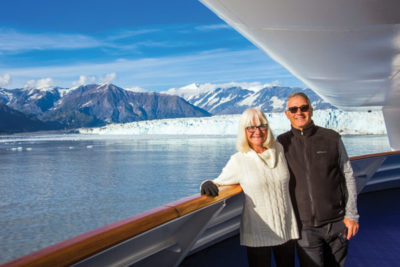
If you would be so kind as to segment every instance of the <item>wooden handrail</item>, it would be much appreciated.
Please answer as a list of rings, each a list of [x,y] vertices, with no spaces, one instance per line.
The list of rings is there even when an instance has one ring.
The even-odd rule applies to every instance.
[[[119,221],[99,228],[63,241],[54,245],[49,246],[27,255],[5,263],[0,267],[17,266],[39,266],[43,267],[47,266],[51,267],[58,266],[69,266],[117,244],[174,219],[212,204],[223,200],[238,194],[242,192],[240,185],[220,187],[220,191],[218,197],[213,197],[197,194],[159,207]]]

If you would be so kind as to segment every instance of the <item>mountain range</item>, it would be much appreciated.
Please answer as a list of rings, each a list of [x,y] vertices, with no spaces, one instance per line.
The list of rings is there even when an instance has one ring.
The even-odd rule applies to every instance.
[[[83,127],[95,127],[102,126],[112,123],[124,123],[136,121],[171,118],[194,117],[200,117],[225,114],[239,114],[249,107],[257,107],[266,112],[281,112],[285,110],[285,102],[288,95],[296,91],[302,91],[309,96],[314,109],[332,109],[336,108],[324,101],[310,89],[273,86],[262,86],[257,88],[249,87],[239,84],[219,85],[207,84],[199,85],[194,83],[184,87],[171,89],[162,93],[148,92],[139,92],[121,88],[112,84],[90,84],[68,89],[59,87],[47,88],[13,89],[0,89],[1,116],[8,119],[2,119],[0,132],[12,132],[57,129],[73,129]]]
[[[187,117],[196,117],[211,116],[208,112],[189,103],[181,97],[151,92],[135,92],[123,89],[112,84],[104,84],[100,85],[92,84],[70,89],[57,88],[59,87],[44,89],[0,89],[0,103],[4,104],[13,110],[25,113],[29,117],[34,117],[40,120],[46,124],[59,125],[63,128],[70,129],[82,127],[89,127],[100,126],[112,123],[121,123],[144,120]]]
[[[292,93],[300,91],[304,93],[309,97],[314,109],[335,109],[335,107],[322,99],[310,89],[306,89],[287,87],[273,86],[269,86],[254,88],[245,88],[237,84],[231,84],[216,87],[212,85],[205,85],[192,84],[178,89],[174,88],[163,93],[181,96],[190,103],[207,111],[214,115],[233,114],[239,114],[249,107],[257,107],[266,112],[283,112],[285,109],[286,98]]]

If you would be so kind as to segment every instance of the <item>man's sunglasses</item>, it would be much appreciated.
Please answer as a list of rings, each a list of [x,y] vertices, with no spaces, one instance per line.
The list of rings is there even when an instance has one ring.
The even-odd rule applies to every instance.
[[[303,105],[299,107],[296,106],[290,107],[287,109],[292,113],[294,114],[295,112],[296,114],[299,108],[301,112],[307,112],[309,110],[310,106],[308,105]]]

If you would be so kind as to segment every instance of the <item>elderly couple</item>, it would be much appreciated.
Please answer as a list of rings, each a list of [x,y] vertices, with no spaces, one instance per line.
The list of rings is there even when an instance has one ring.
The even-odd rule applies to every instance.
[[[309,99],[302,91],[290,95],[287,100],[287,109],[285,113],[291,124],[291,130],[281,135],[275,141],[264,112],[257,109],[248,109],[241,115],[237,144],[238,152],[231,157],[217,179],[204,181],[201,186],[201,193],[213,196],[218,195],[218,185],[240,184],[244,192],[244,200],[240,234],[241,245],[246,246],[249,266],[271,266],[272,252],[277,266],[295,266],[295,244],[300,266],[344,266],[347,253],[348,242],[358,231],[357,193],[352,168],[340,136],[335,131],[316,126],[311,119],[314,112]]]

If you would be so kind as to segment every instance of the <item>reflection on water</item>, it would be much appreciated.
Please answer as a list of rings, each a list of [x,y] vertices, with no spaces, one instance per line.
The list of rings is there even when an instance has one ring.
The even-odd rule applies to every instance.
[[[199,185],[202,180],[215,178],[235,150],[235,137],[156,136],[148,137],[109,137],[70,135],[0,136],[0,262],[4,262],[65,239],[158,206],[199,192]],[[344,142],[350,155],[379,152],[389,150],[387,136],[358,136],[356,137],[344,137]]]

